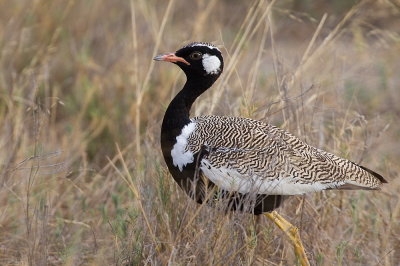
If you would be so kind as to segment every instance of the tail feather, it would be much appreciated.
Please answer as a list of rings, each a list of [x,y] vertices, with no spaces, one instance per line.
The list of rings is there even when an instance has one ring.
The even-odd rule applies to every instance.
[[[353,183],[354,182],[348,183],[346,183],[337,187],[336,188],[336,189],[343,190],[356,190],[360,189],[365,190],[380,190],[380,189],[379,185],[375,187],[370,187]],[[388,183],[381,175],[365,167],[352,162],[354,164],[370,174],[371,175],[377,179],[382,183]]]
[[[359,165],[358,166],[369,173],[375,177],[383,183],[388,183],[381,175],[363,166]]]

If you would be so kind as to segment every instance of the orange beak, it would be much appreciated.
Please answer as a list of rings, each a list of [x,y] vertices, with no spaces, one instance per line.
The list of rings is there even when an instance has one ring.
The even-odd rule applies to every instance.
[[[191,64],[184,59],[184,58],[176,56],[174,53],[168,53],[166,54],[162,54],[157,56],[153,58],[153,60],[160,61],[173,62],[171,63],[180,62],[184,63],[188,65],[190,65]]]

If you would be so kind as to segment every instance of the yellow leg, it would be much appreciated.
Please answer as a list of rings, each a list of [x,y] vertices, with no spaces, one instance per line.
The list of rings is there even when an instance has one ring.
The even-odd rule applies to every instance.
[[[308,266],[310,265],[305,253],[305,251],[298,232],[298,228],[294,226],[291,224],[275,211],[272,212],[263,214],[267,217],[277,225],[290,239],[294,247],[294,251],[302,266]]]

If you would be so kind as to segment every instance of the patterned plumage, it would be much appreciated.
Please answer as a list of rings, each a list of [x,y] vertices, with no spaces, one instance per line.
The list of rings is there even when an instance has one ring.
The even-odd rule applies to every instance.
[[[378,189],[383,179],[380,175],[366,170],[352,162],[308,145],[289,133],[277,127],[254,120],[237,117],[203,116],[191,119],[195,126],[188,138],[183,152],[198,153],[202,146],[206,146],[207,152],[200,162],[200,168],[211,181],[226,190],[232,190],[244,193],[255,192],[260,194],[279,195],[290,195],[335,188],[340,189]]]
[[[189,111],[194,101],[217,80],[223,70],[223,59],[220,50],[211,44],[196,42],[185,46],[176,52],[157,56],[154,60],[171,62],[179,66],[187,76],[187,81],[184,87],[171,102],[166,111],[162,125],[161,144],[165,161],[175,181],[186,191],[188,195],[200,203],[206,200],[212,203],[225,200],[230,210],[242,210],[258,214],[271,211],[282,203],[282,195],[292,195],[331,189],[378,189],[381,184],[386,182],[382,176],[355,163],[308,145],[284,130],[262,122],[240,117],[202,116],[189,119]],[[244,206],[244,202],[251,203]]]

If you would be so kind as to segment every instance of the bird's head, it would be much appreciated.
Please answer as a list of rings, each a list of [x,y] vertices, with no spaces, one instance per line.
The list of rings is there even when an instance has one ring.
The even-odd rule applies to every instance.
[[[168,53],[159,55],[153,58],[157,61],[162,61],[171,62],[177,65],[184,71],[187,76],[196,77],[211,77],[215,79],[219,77],[223,70],[223,58],[220,50],[215,46],[211,44],[202,42],[194,42],[185,46],[178,50],[174,53]]]

